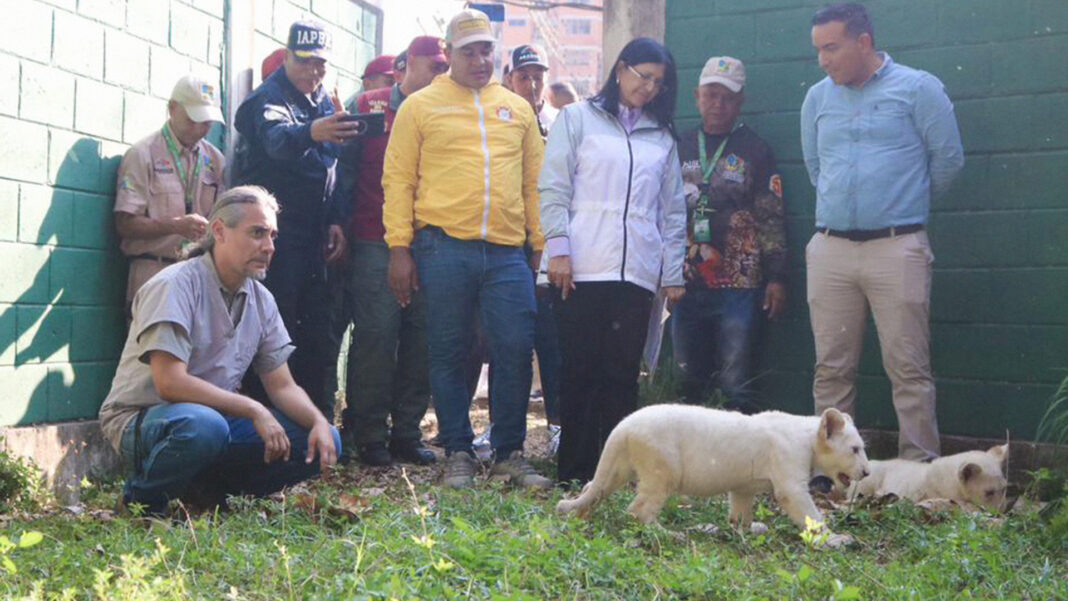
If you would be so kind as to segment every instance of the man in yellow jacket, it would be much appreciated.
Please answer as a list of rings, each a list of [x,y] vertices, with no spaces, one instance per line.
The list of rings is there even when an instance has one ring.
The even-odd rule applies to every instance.
[[[549,488],[552,481],[537,474],[522,456],[530,386],[535,314],[534,281],[530,270],[539,264],[544,240],[539,227],[537,180],[544,150],[535,115],[528,102],[492,81],[495,40],[486,14],[469,8],[452,19],[445,34],[451,70],[406,100],[397,113],[386,152],[383,178],[385,239],[390,249],[389,284],[401,305],[406,307],[413,291],[421,286],[426,298],[431,393],[447,458],[444,485],[455,488],[471,487],[476,467],[468,410],[470,399],[463,368],[479,311],[495,371],[490,392],[494,424],[490,441],[496,457],[491,473],[524,487]],[[523,247],[528,242],[535,252],[529,265]]]

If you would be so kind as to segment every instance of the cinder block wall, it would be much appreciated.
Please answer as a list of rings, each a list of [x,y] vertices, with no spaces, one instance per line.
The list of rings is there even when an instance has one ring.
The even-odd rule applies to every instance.
[[[1068,369],[1068,64],[1068,3],[1058,0],[875,0],[866,3],[874,19],[876,43],[898,62],[932,72],[942,80],[954,102],[967,156],[966,169],[950,194],[934,203],[929,229],[936,258],[932,298],[933,367],[937,378],[940,428],[946,434],[997,438],[1010,428],[1014,439],[1032,439],[1052,391]],[[814,230],[815,195],[802,163],[799,138],[799,110],[807,89],[822,78],[811,43],[809,19],[823,0],[667,0],[666,40],[680,66],[679,120],[685,130],[698,124],[691,92],[706,57],[729,53],[747,62],[749,80],[743,119],[773,145],[783,171],[793,266],[789,316],[766,332],[760,380],[770,402],[789,411],[812,411],[811,388],[814,354],[805,298],[804,247]],[[864,427],[893,429],[897,426],[873,328],[869,327],[861,368],[858,419]]]
[[[166,117],[166,100],[176,79],[189,71],[221,84],[225,0],[0,0],[7,27],[0,39],[0,261],[0,427],[94,417],[110,385],[125,336],[124,299],[126,263],[119,253],[111,215],[117,165],[127,147],[162,125]],[[290,22],[305,15],[336,23],[338,85],[342,94],[356,90],[355,73],[374,55],[378,13],[352,0],[254,0],[257,36],[264,44],[258,60],[284,42]],[[209,139],[224,147],[225,129],[217,125]]]
[[[170,89],[181,74],[192,71],[211,81],[220,81],[224,0],[197,0],[191,3],[163,0],[8,0],[3,3],[8,30],[0,39],[0,149],[0,357],[0,426],[93,417],[108,390],[126,330],[122,306],[127,266],[117,251],[111,216],[117,163],[128,146],[163,124]]]

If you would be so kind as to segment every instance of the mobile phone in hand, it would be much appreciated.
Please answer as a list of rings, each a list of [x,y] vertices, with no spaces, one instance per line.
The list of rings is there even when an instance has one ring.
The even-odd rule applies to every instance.
[[[358,114],[351,114],[341,117],[340,121],[347,122],[355,122],[359,124],[356,130],[356,137],[371,137],[383,135],[385,132],[385,113],[360,113]]]

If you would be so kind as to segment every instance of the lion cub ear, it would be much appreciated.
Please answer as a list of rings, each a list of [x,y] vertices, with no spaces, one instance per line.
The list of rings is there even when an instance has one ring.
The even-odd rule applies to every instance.
[[[961,466],[958,471],[958,478],[962,483],[966,483],[973,479],[977,476],[982,473],[982,469],[978,464],[972,463],[968,463]]]
[[[836,409],[832,408],[828,408],[822,413],[820,424],[820,435],[824,438],[829,440],[834,436],[842,432],[846,426],[846,416]]]
[[[998,461],[1001,466],[1003,471],[1007,471],[1009,456],[1009,443],[992,447],[986,452]]]

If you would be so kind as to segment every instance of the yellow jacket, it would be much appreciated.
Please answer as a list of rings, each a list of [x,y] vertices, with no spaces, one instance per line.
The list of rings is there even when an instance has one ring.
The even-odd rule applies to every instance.
[[[440,227],[450,236],[464,240],[482,240],[502,245],[521,246],[528,241],[537,252],[545,245],[539,223],[538,177],[545,147],[530,103],[494,81],[477,91],[460,85],[446,74],[436,77],[431,84],[405,100],[396,115],[385,156],[383,176],[385,240],[390,247],[409,247],[416,230],[429,225]]]

